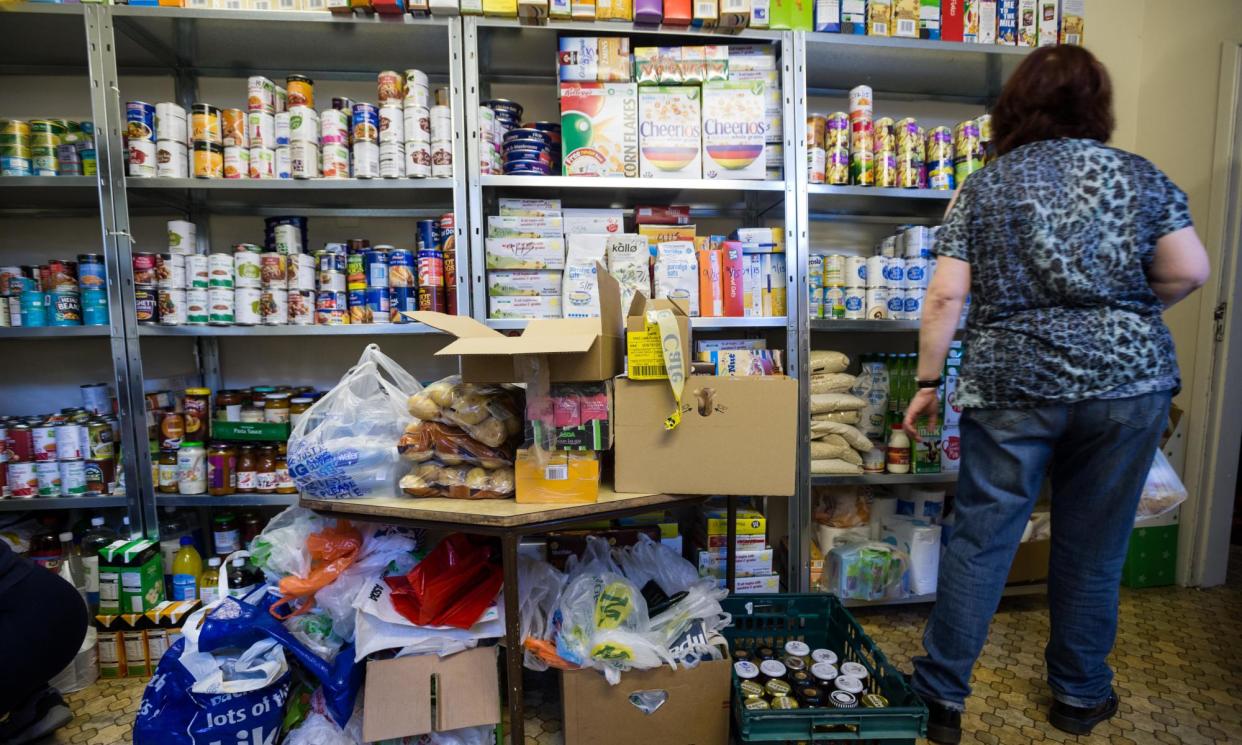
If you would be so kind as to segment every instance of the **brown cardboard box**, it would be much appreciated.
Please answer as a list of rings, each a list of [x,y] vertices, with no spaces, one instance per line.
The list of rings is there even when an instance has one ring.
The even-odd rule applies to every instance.
[[[795,489],[797,418],[797,381],[783,376],[743,377],[688,376],[681,400],[682,421],[674,430],[665,430],[664,421],[675,408],[671,389],[666,380],[636,381],[618,377],[615,389],[615,487],[618,492],[657,492],[681,494],[722,494],[768,496],[791,496]]]
[[[432,732],[495,724],[501,719],[496,647],[479,647],[442,658],[435,655],[423,655],[384,660],[372,660],[367,663],[363,728],[363,737],[368,742],[393,738],[411,737]],[[433,705],[432,689],[433,677],[435,681],[435,701]]]
[[[1038,540],[1021,543],[1016,554],[1007,579],[1007,584],[1035,582],[1045,580],[1048,576],[1051,540]]]
[[[463,381],[479,383],[525,382],[524,365],[518,364],[529,355],[545,356],[549,363],[549,382],[595,382],[609,379],[620,372],[623,358],[623,344],[619,286],[603,266],[598,264],[601,317],[577,319],[531,320],[519,336],[507,336],[471,318],[424,311],[404,313],[407,317],[453,335],[457,339],[437,352],[436,356],[460,356]]]
[[[610,686],[602,674],[593,670],[567,671],[562,674],[562,697],[565,745],[632,745],[637,742],[664,745],[718,745],[729,742],[730,663],[727,659],[703,663],[692,669],[672,670],[666,667],[624,673],[618,686]],[[667,693],[666,701],[649,715],[630,703],[630,694],[639,691],[663,691]]]
[[[663,369],[662,342],[656,334],[653,339],[646,336],[646,311],[666,309],[672,311],[676,319],[680,341],[683,368],[688,372],[692,359],[690,352],[691,334],[690,320],[682,306],[676,302],[666,299],[648,299],[640,293],[635,293],[626,317],[628,376],[634,379],[653,378],[652,368]],[[667,372],[658,373],[659,379],[667,380]]]

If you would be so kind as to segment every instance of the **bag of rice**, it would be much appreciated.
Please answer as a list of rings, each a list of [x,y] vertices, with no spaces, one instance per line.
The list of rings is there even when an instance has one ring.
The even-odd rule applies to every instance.
[[[822,350],[811,350],[809,357],[809,370],[812,375],[828,373],[842,373],[849,367],[849,358],[841,352]]]

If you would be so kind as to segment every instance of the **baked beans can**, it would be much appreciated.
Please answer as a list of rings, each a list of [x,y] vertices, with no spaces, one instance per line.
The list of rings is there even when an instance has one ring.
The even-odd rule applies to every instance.
[[[126,106],[126,140],[131,141],[143,140],[154,142],[156,138],[156,107],[149,103],[141,101],[129,101]]]
[[[159,321],[161,325],[170,326],[179,326],[185,324],[187,319],[187,309],[186,290],[181,288],[160,288],[158,291]]]
[[[201,254],[187,254],[184,260],[187,286],[193,288],[208,288],[210,284],[210,265],[207,255]]]
[[[445,312],[447,306],[444,288],[444,253],[436,248],[418,250],[418,310],[423,311],[432,311]]]
[[[17,299],[18,313],[11,318],[12,326],[37,327],[43,327],[48,325],[47,294],[40,290],[27,290],[21,292]],[[9,308],[12,312],[12,303]]]
[[[33,456],[34,461],[53,461],[57,459],[58,453],[56,443],[55,425],[44,423],[32,426]]]
[[[115,462],[112,457],[87,459],[84,466],[87,492],[107,493],[115,477]]]
[[[87,493],[86,483],[85,460],[79,459],[65,460],[59,461],[60,491],[59,495],[65,497],[83,496]]]
[[[302,326],[313,325],[315,321],[316,293],[312,290],[289,290],[288,295],[288,324]]]
[[[55,451],[54,458],[60,460],[69,460],[83,458],[85,454],[82,447],[82,443],[86,438],[86,434],[82,425],[74,423],[64,423],[54,426]]]
[[[232,325],[234,321],[234,290],[227,288],[213,288],[208,291],[208,305],[209,323],[213,325]]]
[[[319,147],[315,142],[294,140],[289,147],[290,155],[290,174],[293,179],[313,179],[319,177],[320,154]]]
[[[261,286],[267,288],[271,287],[283,289],[287,288],[288,278],[288,260],[286,255],[278,252],[265,252],[260,255],[261,279]]]
[[[47,305],[48,325],[54,327],[77,326],[82,324],[82,315],[80,293],[75,290],[56,290],[48,294]]]
[[[275,150],[268,147],[251,147],[249,151],[249,177],[253,179],[271,179],[276,177],[275,166]]]
[[[405,175],[410,178],[426,178],[431,176],[431,149],[429,141],[410,141],[405,144]]]
[[[60,496],[61,488],[60,465],[56,462],[41,462],[35,463],[35,474],[37,482],[37,496],[45,498]]]
[[[242,146],[225,145],[223,149],[223,172],[224,178],[233,179],[249,178],[249,148]]]
[[[390,296],[388,286],[381,287],[368,287],[365,293],[365,299],[367,312],[367,323],[386,324],[390,322]]]
[[[367,271],[364,258],[361,253],[351,253],[346,256],[346,269],[345,273],[347,283],[346,290],[362,290],[366,288],[367,284]]]
[[[208,143],[218,145],[223,145],[223,132],[220,108],[211,105],[202,103],[196,103],[191,106],[190,129],[190,138],[193,143]]]
[[[275,127],[275,115],[264,111],[250,111],[246,117],[246,126],[248,145],[250,147],[274,148],[276,144]]]
[[[431,146],[431,176],[437,178],[452,178],[453,152],[451,140],[433,140]]]
[[[128,155],[128,176],[138,178],[154,178],[158,175],[157,158],[157,146],[154,141],[142,139],[140,140],[131,140],[127,143]]]
[[[315,261],[313,257],[304,253],[289,254],[287,265],[287,283],[290,290],[313,290],[315,286]]]
[[[263,76],[252,76],[248,78],[247,87],[248,94],[247,101],[247,107],[250,112],[258,112],[272,114],[276,109],[276,86],[271,80]]]
[[[353,174],[355,178],[366,179],[379,178],[380,151],[378,143],[367,141],[355,141],[353,147]]]
[[[291,141],[292,121],[292,114],[289,112],[281,112],[274,115],[274,126],[275,146],[277,147],[289,145]]]
[[[154,284],[135,285],[135,312],[137,323],[145,325],[154,325],[158,323],[158,290]]]
[[[192,160],[192,175],[196,178],[222,178],[224,174],[224,168],[223,145],[207,142],[195,142],[193,147]]]
[[[413,312],[418,310],[418,296],[415,287],[390,287],[389,294],[390,319],[395,325],[412,322],[401,313],[406,312]]]
[[[291,109],[296,106],[314,107],[314,82],[311,78],[301,75],[289,75],[286,79],[286,104]]]
[[[274,165],[275,177],[278,179],[292,179],[292,159],[291,148],[287,145],[282,146],[278,145],[274,150]]]
[[[353,104],[351,115],[351,122],[353,137],[353,142],[377,143],[379,134],[379,109],[374,105],[369,103],[362,102]]]
[[[208,264],[208,287],[234,287],[234,260],[233,256],[227,253],[214,253],[207,256]]]
[[[26,499],[38,496],[38,477],[36,471],[36,463],[25,461],[16,461],[10,460],[7,464],[7,484],[12,498]]]
[[[379,144],[379,177],[389,179],[405,177],[406,168],[405,147],[404,142],[384,142]]]
[[[234,292],[234,323],[238,325],[244,325],[248,326],[259,325],[263,323],[262,303],[264,290],[257,288],[236,288]]]
[[[344,143],[326,143],[321,146],[321,177],[325,179],[347,179],[350,175],[350,165],[349,146]]]
[[[157,143],[156,158],[156,176],[163,178],[184,178],[188,176],[189,162],[187,145],[182,141],[162,140]]]
[[[159,288],[183,288],[187,287],[186,256],[182,254],[163,253],[156,256],[155,282]]]
[[[288,290],[276,288],[267,288],[262,291],[260,305],[263,325],[273,326],[289,324],[289,307]]]
[[[389,280],[389,286],[393,288],[412,288],[416,286],[416,278],[415,257],[412,251],[401,249],[396,249],[388,252],[389,270],[388,276]]]
[[[387,251],[379,250],[369,250],[362,255],[367,288],[389,287],[389,259]]]
[[[429,79],[425,72],[415,69],[406,69],[404,73],[404,82],[403,105],[407,107],[414,106],[427,108],[430,104],[430,98]]]
[[[186,290],[186,325],[205,325],[209,324],[208,289],[194,288]]]
[[[400,73],[390,70],[385,70],[377,73],[377,98],[381,105],[390,104],[400,107],[404,96],[404,77]]]

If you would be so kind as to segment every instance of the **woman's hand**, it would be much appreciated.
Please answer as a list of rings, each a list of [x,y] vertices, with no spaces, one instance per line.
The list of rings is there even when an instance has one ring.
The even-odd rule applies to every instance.
[[[932,428],[936,426],[938,420],[940,404],[936,388],[924,388],[918,390],[907,408],[903,422],[903,430],[915,441],[922,441],[917,433],[916,422],[920,416],[926,415]]]

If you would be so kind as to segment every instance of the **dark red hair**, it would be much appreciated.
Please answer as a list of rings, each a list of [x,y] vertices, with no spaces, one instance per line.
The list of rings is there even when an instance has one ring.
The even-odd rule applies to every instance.
[[[1107,142],[1115,125],[1112,102],[1112,85],[1106,69],[1089,51],[1076,45],[1039,47],[1029,54],[1009,78],[991,115],[998,154],[1003,154],[1028,143],[1059,138],[1084,138]]]

